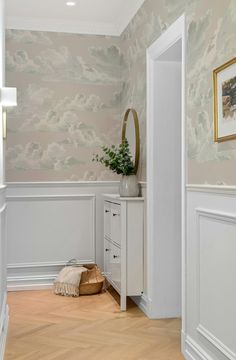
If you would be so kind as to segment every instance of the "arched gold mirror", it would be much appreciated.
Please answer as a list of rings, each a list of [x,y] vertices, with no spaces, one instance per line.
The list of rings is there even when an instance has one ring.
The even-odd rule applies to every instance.
[[[139,164],[140,152],[140,137],[139,122],[137,113],[135,109],[130,108],[126,111],[123,122],[122,129],[122,141],[126,138],[128,141],[131,153],[135,168],[135,174],[137,173]]]

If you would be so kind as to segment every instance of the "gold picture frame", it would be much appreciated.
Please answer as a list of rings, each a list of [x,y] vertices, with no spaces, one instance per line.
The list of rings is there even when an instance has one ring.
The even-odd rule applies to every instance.
[[[137,173],[139,165],[140,153],[140,135],[139,122],[138,115],[135,109],[131,108],[129,108],[125,113],[122,126],[122,143],[126,137],[127,123],[129,119],[129,114],[132,113],[133,120],[134,124],[135,134],[135,151],[134,160],[135,174]]]
[[[236,139],[236,103],[231,104],[232,96],[235,102],[236,96],[236,57],[215,69],[213,72],[213,76],[214,116],[214,142],[222,142],[230,140]]]

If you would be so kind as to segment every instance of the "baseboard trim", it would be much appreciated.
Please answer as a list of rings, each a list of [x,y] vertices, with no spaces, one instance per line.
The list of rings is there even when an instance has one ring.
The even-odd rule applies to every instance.
[[[147,296],[143,294],[142,296],[135,296],[131,297],[131,298],[144,314],[149,318],[151,318],[150,313],[150,305],[151,301]]]
[[[213,358],[208,355],[191,337],[187,335],[187,336],[181,335],[183,336],[182,341],[182,351],[185,358],[185,359],[190,360],[213,360]]]
[[[209,331],[203,326],[200,323],[197,329],[197,331],[207,340],[216,348],[225,356],[230,360],[236,360],[236,353],[235,353],[224,344]]]
[[[152,306],[152,300],[149,298],[144,294],[141,296],[134,296],[130,298],[135,302],[135,303],[144,313],[148,318],[153,320],[162,318],[166,318],[166,316],[164,317],[159,316],[155,313],[154,312]],[[174,315],[170,315],[169,318],[180,317],[180,315],[177,316],[176,314]]]
[[[0,334],[0,360],[4,360],[5,349],[7,337],[8,330],[9,316],[9,309],[7,304],[6,303],[6,296],[3,302],[3,310],[1,315]]]
[[[42,284],[37,284],[31,283],[33,284],[29,284],[21,285],[23,284],[13,285],[8,285],[7,289],[9,293],[10,292],[27,291],[35,291],[44,290],[53,289],[53,282],[52,280],[51,284],[47,284],[41,283]]]
[[[52,287],[55,279],[60,270],[66,265],[66,261],[61,261],[57,262],[28,263],[16,264],[8,264],[7,271],[8,269],[7,284],[7,290],[10,291],[41,290],[53,288]],[[90,260],[86,260],[80,261],[80,265],[87,264],[94,264],[94,262],[91,258]]]
[[[19,276],[8,276],[7,281],[7,290],[9,291],[13,291],[34,290],[41,290],[51,288],[56,277],[56,274],[49,274],[47,275],[43,275],[37,276],[33,275]]]

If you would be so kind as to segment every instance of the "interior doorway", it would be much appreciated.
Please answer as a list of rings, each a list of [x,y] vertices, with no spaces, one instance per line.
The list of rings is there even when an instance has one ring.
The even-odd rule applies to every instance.
[[[182,317],[183,324],[181,328],[184,332],[185,308],[185,205],[186,200],[185,191],[186,180],[185,143],[185,17],[183,14],[147,51],[147,87],[148,91],[147,100],[147,146],[148,150],[147,163],[148,173],[147,183],[147,267],[148,289],[150,306],[149,313],[151,318],[163,318]]]

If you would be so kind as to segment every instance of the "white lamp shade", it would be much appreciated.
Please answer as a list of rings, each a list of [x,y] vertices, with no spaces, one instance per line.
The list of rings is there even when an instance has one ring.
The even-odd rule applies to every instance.
[[[17,106],[17,89],[12,87],[5,87],[1,89],[1,102],[3,107],[10,107]]]

